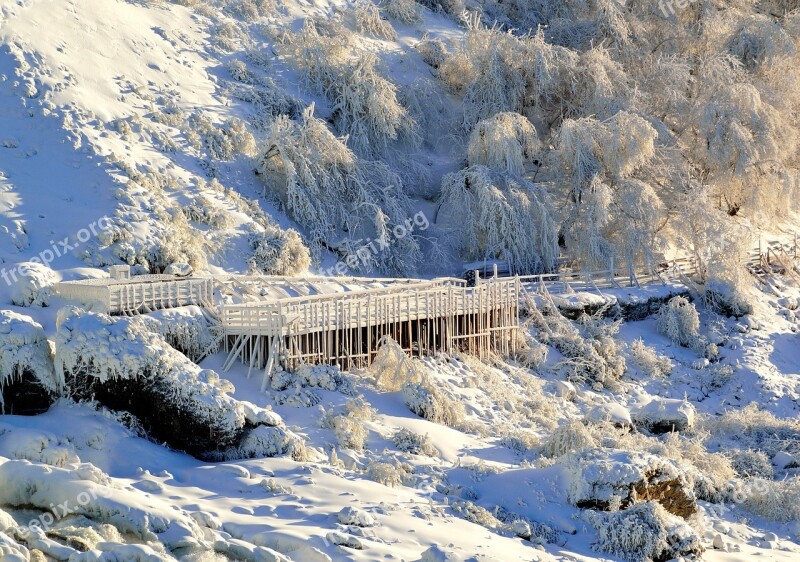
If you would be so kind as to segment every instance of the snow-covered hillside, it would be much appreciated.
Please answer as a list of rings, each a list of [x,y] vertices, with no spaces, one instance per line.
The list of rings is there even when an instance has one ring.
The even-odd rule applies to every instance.
[[[0,388],[4,413],[22,396],[37,416],[0,415],[0,555],[9,561],[78,560],[408,561],[629,560],[791,561],[800,558],[800,352],[798,346],[800,283],[791,256],[777,253],[786,270],[750,275],[740,264],[758,236],[791,242],[797,200],[800,9],[788,1],[687,2],[490,0],[14,0],[0,3],[0,310]],[[656,266],[665,255],[694,257],[698,273],[684,285],[610,289],[597,294],[526,295],[518,354],[484,361],[460,354],[411,359],[387,342],[372,368],[346,372],[324,365],[273,374],[266,389],[238,363],[220,379],[225,360],[211,316],[191,306],[125,320],[72,308],[50,290],[58,280],[104,277],[108,265],[129,264],[140,274],[190,265],[201,273],[458,276],[465,262],[500,261],[519,273]],[[603,317],[608,295],[646,311],[628,320]],[[131,400],[154,379],[162,386],[134,405]],[[181,423],[153,426],[173,414]]]

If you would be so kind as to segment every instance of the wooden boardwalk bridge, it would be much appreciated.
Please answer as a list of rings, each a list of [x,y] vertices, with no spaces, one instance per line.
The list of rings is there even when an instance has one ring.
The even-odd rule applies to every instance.
[[[332,294],[295,297],[221,306],[219,311],[228,357],[222,369],[227,370],[237,358],[253,369],[263,369],[268,376],[278,365],[290,370],[303,363],[331,363],[345,368],[369,366],[374,358],[380,341],[387,335],[398,342],[407,353],[421,355],[432,352],[461,350],[482,357],[493,351],[507,354],[515,350],[515,331],[518,326],[520,286],[518,278],[492,280],[469,288],[464,280],[445,278],[426,281]]]

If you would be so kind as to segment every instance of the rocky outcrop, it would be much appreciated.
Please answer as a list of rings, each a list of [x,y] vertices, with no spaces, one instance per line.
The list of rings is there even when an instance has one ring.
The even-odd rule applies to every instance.
[[[682,400],[655,398],[634,413],[633,420],[636,425],[641,428],[656,434],[684,431],[693,427],[696,419],[696,409],[689,403]]]
[[[0,313],[0,412],[7,414],[30,415],[41,413],[48,409],[61,389],[61,385],[54,372],[51,350],[43,328],[30,317],[3,309]]]
[[[234,389],[231,383],[219,377],[214,371],[202,369],[168,344],[161,335],[151,330],[153,321],[141,317],[117,318],[69,307],[60,311],[56,341],[55,366],[57,375],[63,382],[65,393],[76,400],[96,400],[110,409],[126,411],[134,415],[151,437],[198,457],[211,459],[232,458],[240,450],[247,456],[281,454],[294,451],[292,444],[300,439],[283,428],[280,416],[247,403],[236,400],[230,394]],[[270,427],[268,447],[253,447],[253,431],[260,427]]]
[[[691,482],[675,463],[647,453],[601,449],[589,449],[568,457],[563,463],[570,477],[568,495],[571,502],[578,507],[605,510],[611,509],[616,501],[620,502],[619,507],[623,509],[643,501],[654,501],[660,504],[671,514],[686,518],[697,511],[696,501]]]

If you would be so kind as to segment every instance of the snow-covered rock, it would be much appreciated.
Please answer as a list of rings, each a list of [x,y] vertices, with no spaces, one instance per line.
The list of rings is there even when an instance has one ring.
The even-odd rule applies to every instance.
[[[359,527],[371,527],[376,524],[375,520],[370,514],[363,510],[352,506],[347,506],[340,511],[337,516],[339,523],[350,526],[351,525]]]
[[[638,410],[634,415],[634,422],[640,427],[644,428],[653,433],[665,433],[673,431],[684,431],[693,427],[695,423],[696,415],[695,407],[686,401],[660,398],[655,398]]]
[[[9,273],[10,279],[10,291],[11,303],[18,306],[46,306],[52,294],[52,286],[59,281],[58,275],[49,267],[40,263],[30,262],[20,262],[13,271]]]
[[[191,265],[187,263],[175,262],[168,265],[164,270],[164,274],[180,276],[181,277],[189,276],[193,273],[193,269]]]
[[[627,408],[616,402],[608,402],[610,403],[599,404],[592,407],[586,414],[586,419],[593,422],[609,422],[618,426],[630,426],[632,423],[630,411]]]
[[[248,456],[266,456],[290,452],[289,444],[297,442],[297,438],[278,428],[267,428],[259,424],[277,425],[281,423],[279,416],[248,403],[242,403],[230,396],[233,386],[213,371],[202,369],[166,343],[160,335],[149,330],[152,323],[142,318],[113,318],[104,314],[90,313],[72,307],[60,311],[55,356],[56,371],[63,381],[70,396],[79,399],[96,399],[111,409],[127,411],[137,416],[146,430],[154,437],[195,455],[224,455],[228,457],[242,445]],[[254,442],[254,431],[259,436],[257,446]],[[266,429],[272,430],[266,440]]]
[[[357,550],[363,550],[364,546],[360,539],[355,536],[337,531],[331,531],[326,535],[326,539],[333,544]]]
[[[668,512],[686,518],[697,511],[692,483],[675,462],[649,454],[640,452],[602,449],[588,449],[576,454],[568,455],[561,463],[568,475],[566,493],[569,500],[578,507],[608,510],[617,498],[621,501],[620,506],[624,508],[639,501],[654,500],[661,504]]]
[[[45,411],[61,388],[61,382],[55,375],[50,346],[42,326],[29,317],[4,309],[0,314],[0,413],[33,414]]]

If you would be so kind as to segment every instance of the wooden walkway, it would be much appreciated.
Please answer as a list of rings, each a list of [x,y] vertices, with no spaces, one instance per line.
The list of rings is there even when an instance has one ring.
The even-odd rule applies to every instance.
[[[237,358],[253,369],[265,370],[265,380],[278,365],[290,370],[303,363],[330,363],[346,368],[368,366],[374,358],[380,341],[387,335],[398,342],[407,353],[420,355],[436,351],[464,351],[483,358],[493,351],[506,354],[515,350],[515,331],[518,326],[520,283],[517,278],[490,280],[469,288],[463,280],[446,278],[409,284],[326,295],[319,295],[221,306],[219,316],[226,335],[225,344],[229,355],[222,369],[227,370]]]

